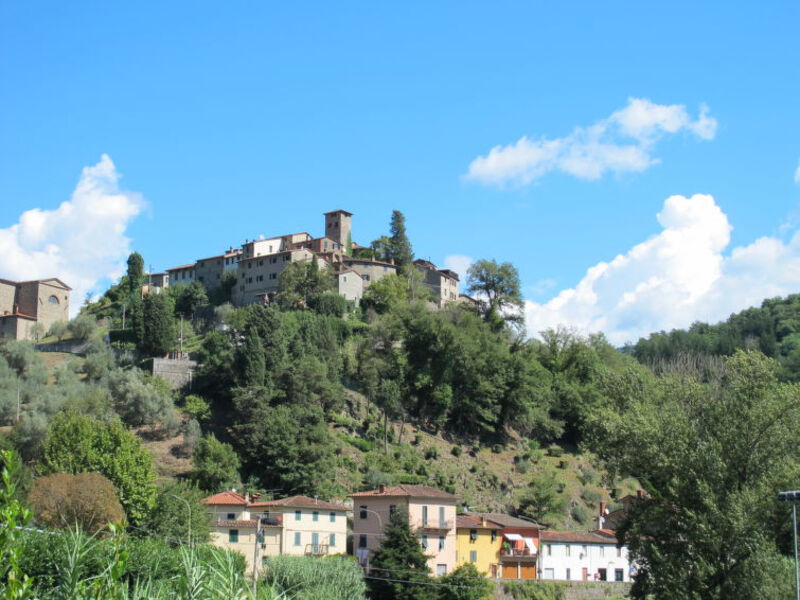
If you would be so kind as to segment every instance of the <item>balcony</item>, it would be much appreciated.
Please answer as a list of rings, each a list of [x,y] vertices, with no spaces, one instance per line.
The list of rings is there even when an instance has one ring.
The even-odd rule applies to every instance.
[[[452,529],[454,524],[453,520],[446,520],[442,521],[437,519],[430,519],[426,521],[421,520],[413,524],[413,527],[420,530],[448,530]]]
[[[512,560],[535,561],[538,555],[527,547],[522,549],[506,548],[501,549],[500,554],[501,560]]]
[[[329,544],[306,544],[304,555],[317,556],[324,556],[328,554],[329,548]]]

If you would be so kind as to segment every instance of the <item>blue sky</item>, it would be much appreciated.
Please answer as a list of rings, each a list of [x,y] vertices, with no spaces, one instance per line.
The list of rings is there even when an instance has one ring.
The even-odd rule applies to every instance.
[[[455,256],[510,261],[518,267],[526,296],[530,332],[562,322],[582,330],[602,330],[619,343],[651,330],[686,325],[696,318],[719,319],[766,296],[800,289],[800,241],[793,245],[800,188],[795,178],[800,158],[800,71],[797,3],[531,3],[527,2],[279,3],[3,3],[0,7],[0,277],[65,275],[84,293],[116,273],[131,247],[158,270],[216,253],[247,238],[303,230],[320,235],[323,211],[342,207],[354,212],[354,239],[363,244],[386,232],[391,209],[403,210],[417,256],[464,266]],[[528,175],[496,164],[476,175],[475,162],[494,148]],[[543,159],[530,158],[549,141],[561,149]]]

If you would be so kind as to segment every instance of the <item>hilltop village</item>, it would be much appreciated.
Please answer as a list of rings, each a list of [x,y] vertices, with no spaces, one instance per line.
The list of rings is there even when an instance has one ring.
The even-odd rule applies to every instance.
[[[324,236],[315,237],[306,232],[293,233],[261,239],[248,239],[238,248],[231,247],[222,254],[198,259],[192,263],[178,266],[150,275],[149,285],[156,289],[199,281],[210,291],[220,288],[228,272],[236,276],[232,289],[231,300],[236,307],[251,304],[269,304],[277,295],[282,272],[292,263],[315,261],[320,269],[333,269],[335,290],[346,299],[358,304],[369,286],[389,274],[397,274],[399,270],[393,259],[380,260],[375,249],[362,246],[352,241],[352,224],[353,214],[344,210],[335,210],[324,214]],[[413,262],[414,267],[421,275],[421,281],[429,293],[430,303],[440,308],[449,302],[459,300],[459,275],[452,270],[440,269],[429,261],[418,259]]]

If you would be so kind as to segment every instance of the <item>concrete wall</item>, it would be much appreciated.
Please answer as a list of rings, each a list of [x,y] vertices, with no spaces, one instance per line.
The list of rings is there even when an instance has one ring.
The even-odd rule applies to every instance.
[[[358,305],[363,294],[363,281],[358,273],[351,271],[342,273],[338,273],[336,278],[337,284],[337,292],[348,300],[354,301]]]
[[[539,559],[539,568],[543,579],[583,581],[585,568],[587,581],[593,581],[598,569],[606,569],[607,577],[606,581],[615,581],[615,571],[621,568],[623,575],[623,582],[631,582],[629,559],[626,547],[619,548],[614,544],[593,544],[550,542],[542,541]],[[569,577],[566,575],[569,568]]]
[[[56,284],[50,283],[44,281],[38,283],[37,290],[37,321],[43,325],[45,331],[47,331],[53,323],[65,321],[69,320],[69,291]]]
[[[317,544],[328,546],[328,554],[346,554],[347,526],[346,512],[344,508],[340,511],[322,510],[286,508],[278,512],[271,506],[269,515],[282,514],[283,523],[282,538],[283,553],[290,555],[305,555],[306,546],[314,543],[314,534],[317,534]],[[300,511],[300,518],[297,519],[296,511]],[[332,545],[330,537],[332,533],[334,537]],[[318,514],[314,522],[314,512]],[[297,534],[299,534],[299,545],[297,542]],[[331,521],[331,512],[334,516]]]
[[[4,281],[0,281],[0,316],[13,313],[16,293],[16,284]]]
[[[173,390],[182,389],[186,387],[191,388],[192,381],[197,364],[196,361],[159,358],[152,358],[152,374],[163,378],[169,382]]]

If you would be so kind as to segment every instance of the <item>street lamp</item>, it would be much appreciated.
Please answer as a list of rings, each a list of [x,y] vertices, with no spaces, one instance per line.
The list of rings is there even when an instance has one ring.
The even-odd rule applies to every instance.
[[[188,521],[187,525],[188,531],[187,538],[188,536],[188,545],[191,546],[191,505],[186,499],[175,494],[169,494],[169,496],[173,497],[182,501],[185,503],[188,510]]]
[[[794,552],[795,564],[795,572],[796,594],[797,600],[800,600],[800,571],[798,571],[798,555],[797,532],[797,503],[800,502],[800,490],[795,490],[791,491],[787,491],[779,492],[778,497],[779,501],[784,502],[792,503],[793,527]]]

